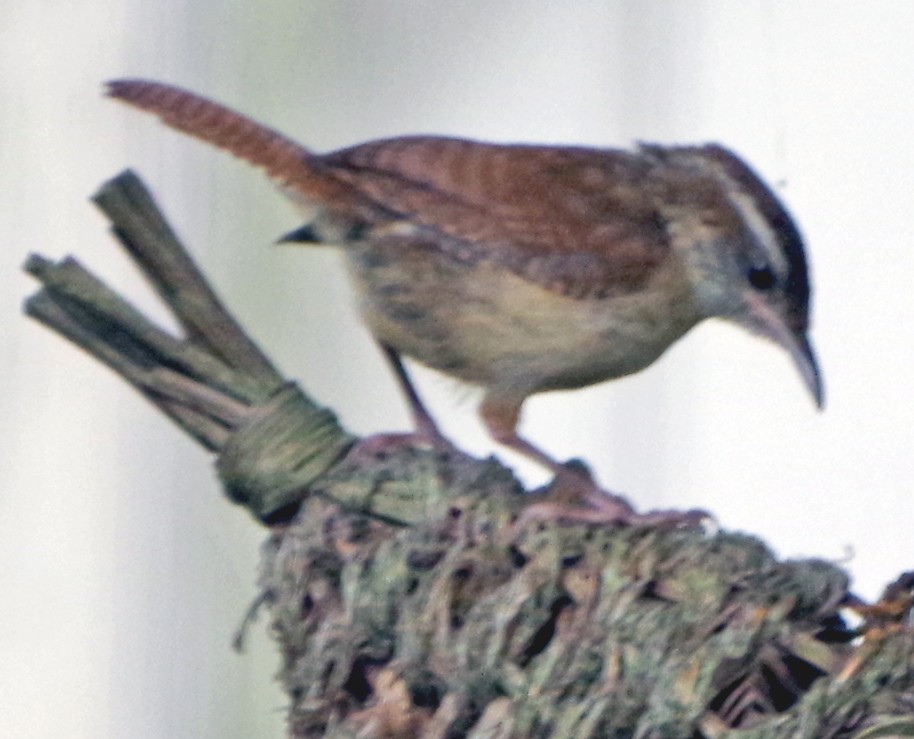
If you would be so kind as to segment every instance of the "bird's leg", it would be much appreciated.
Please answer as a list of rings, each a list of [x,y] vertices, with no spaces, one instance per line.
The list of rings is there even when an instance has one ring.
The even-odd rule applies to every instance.
[[[436,424],[420,399],[408,375],[398,352],[394,349],[384,344],[379,344],[392,369],[400,387],[409,405],[414,424],[415,434],[432,442],[447,441],[441,433]]]
[[[549,501],[533,503],[523,514],[529,517],[551,519],[570,519],[580,521],[595,521],[607,523],[628,522],[635,513],[632,507],[624,498],[610,494],[600,489],[583,468],[571,467],[562,464],[518,435],[516,431],[523,399],[488,393],[483,399],[479,412],[482,420],[493,439],[499,443],[535,461],[553,472],[555,477],[549,489]]]
[[[372,435],[361,440],[355,447],[357,452],[374,456],[387,453],[400,448],[418,443],[428,445],[438,449],[451,452],[455,450],[454,446],[440,431],[419,397],[408,375],[398,352],[385,344],[378,343],[391,367],[410,408],[415,430],[407,433],[381,433]]]
[[[537,462],[553,472],[556,476],[547,491],[546,500],[540,500],[528,506],[522,514],[522,518],[544,520],[564,520],[610,524],[614,523],[632,525],[696,525],[709,516],[703,511],[654,511],[638,514],[625,498],[600,488],[582,465],[562,464],[518,435],[516,431],[523,398],[513,398],[489,393],[484,398],[480,408],[480,415],[491,436],[499,443]]]

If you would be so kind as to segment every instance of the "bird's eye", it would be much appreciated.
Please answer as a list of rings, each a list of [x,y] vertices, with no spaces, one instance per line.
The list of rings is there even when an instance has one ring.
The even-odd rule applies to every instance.
[[[776,284],[775,276],[771,268],[766,265],[761,267],[751,267],[748,272],[748,280],[751,285],[758,290],[766,291],[772,288]]]

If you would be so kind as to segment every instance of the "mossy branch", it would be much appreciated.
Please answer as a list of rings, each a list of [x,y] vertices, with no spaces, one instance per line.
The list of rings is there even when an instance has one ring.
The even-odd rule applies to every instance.
[[[291,737],[795,737],[914,737],[914,636],[910,626],[914,577],[900,577],[877,606],[865,606],[849,593],[846,574],[822,560],[779,562],[760,541],[747,536],[645,527],[616,528],[536,522],[520,515],[527,501],[511,473],[496,462],[404,444],[382,454],[341,429],[335,418],[281,376],[222,306],[136,176],[128,171],[104,185],[94,199],[112,222],[113,232],[175,315],[183,334],[177,337],[157,327],[75,261],[31,256],[25,267],[43,286],[26,304],[26,312],[112,368],[211,453],[226,494],[272,528],[263,551],[262,584],[283,658],[281,679],[290,698],[289,731]],[[846,627],[839,610],[852,605],[865,619],[857,632]]]

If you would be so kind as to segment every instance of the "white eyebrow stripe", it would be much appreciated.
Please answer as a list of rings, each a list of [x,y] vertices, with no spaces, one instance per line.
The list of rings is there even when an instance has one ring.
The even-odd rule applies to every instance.
[[[790,269],[777,233],[769,222],[762,214],[752,196],[740,188],[738,183],[730,179],[724,172],[719,173],[727,180],[727,197],[755,238],[756,242],[764,250],[768,263],[778,276],[785,277]]]

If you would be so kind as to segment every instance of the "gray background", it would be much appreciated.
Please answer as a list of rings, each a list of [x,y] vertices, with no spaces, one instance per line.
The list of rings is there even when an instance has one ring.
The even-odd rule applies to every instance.
[[[912,565],[912,363],[914,136],[913,3],[791,0],[407,2],[168,2],[7,0],[0,7],[0,288],[2,406],[0,476],[0,735],[6,737],[279,737],[284,697],[269,683],[278,663],[260,625],[252,628],[250,650],[240,657],[228,649],[232,634],[252,597],[261,530],[220,498],[208,458],[107,372],[18,313],[32,285],[18,270],[31,249],[57,256],[72,252],[159,317],[163,313],[106,234],[104,221],[85,200],[101,182],[129,165],[142,174],[228,303],[277,362],[359,433],[406,428],[408,414],[385,367],[357,319],[334,251],[271,248],[272,239],[298,224],[295,212],[257,173],[99,96],[102,79],[143,75],[185,85],[248,112],[320,150],[401,133],[431,132],[499,140],[619,146],[637,139],[667,142],[722,141],[739,151],[779,188],[807,235],[815,287],[813,338],[826,376],[827,409],[816,414],[784,353],[727,325],[704,324],[639,376],[582,391],[545,396],[529,402],[522,430],[554,455],[587,458],[605,485],[630,494],[641,506],[709,507],[726,527],[758,533],[784,555],[846,560],[861,593],[873,596],[889,578]],[[473,415],[474,394],[424,371],[419,383],[447,431],[465,448],[484,455],[494,451]],[[531,483],[545,476],[505,454]]]

